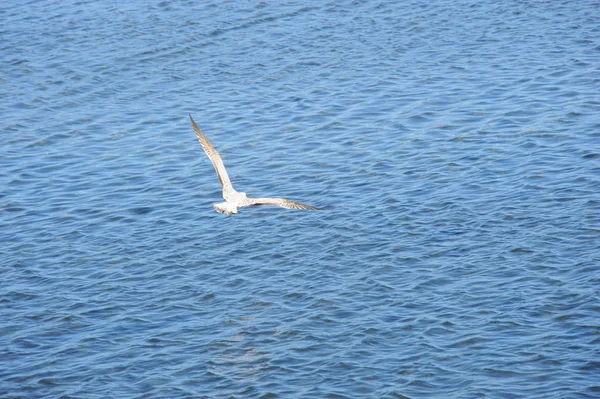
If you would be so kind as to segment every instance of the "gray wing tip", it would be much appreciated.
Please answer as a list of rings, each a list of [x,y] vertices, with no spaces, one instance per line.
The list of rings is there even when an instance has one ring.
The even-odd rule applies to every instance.
[[[190,121],[195,129],[196,128],[198,127],[196,123],[192,117],[191,112],[189,115],[188,113]]]
[[[323,208],[307,205],[302,204],[302,205],[303,206],[298,209],[305,210],[316,210],[320,211],[325,210],[327,209]]]
[[[287,204],[283,205],[282,203],[282,206],[287,207],[287,206],[284,205],[291,205],[289,207],[290,209],[305,210],[325,210],[325,208],[322,208],[304,204],[299,202],[291,201],[288,200]]]

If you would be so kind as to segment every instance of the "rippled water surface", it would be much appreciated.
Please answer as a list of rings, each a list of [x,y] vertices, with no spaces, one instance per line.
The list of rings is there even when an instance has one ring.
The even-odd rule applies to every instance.
[[[600,398],[600,3],[596,1],[338,1],[256,2],[60,1],[2,2],[0,36],[0,397],[9,398]],[[254,196],[281,196],[328,209],[310,212],[261,207],[245,208],[232,218],[216,213],[211,204],[221,201],[220,185],[188,122],[190,112],[223,156],[235,187]]]

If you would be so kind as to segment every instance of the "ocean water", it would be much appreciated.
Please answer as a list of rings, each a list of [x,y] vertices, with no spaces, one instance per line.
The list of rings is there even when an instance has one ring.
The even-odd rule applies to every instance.
[[[208,1],[46,1],[0,3],[0,398],[600,398],[600,2],[595,1],[298,1],[276,2]],[[235,187],[251,196],[279,196],[327,209],[311,212],[262,207],[244,208],[232,218],[216,213],[211,204],[222,201],[218,178],[194,135],[187,116],[191,113],[222,155]]]

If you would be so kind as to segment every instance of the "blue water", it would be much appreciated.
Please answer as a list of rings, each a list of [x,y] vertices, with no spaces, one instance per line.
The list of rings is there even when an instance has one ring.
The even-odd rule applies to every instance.
[[[599,1],[334,1],[249,2],[45,1],[0,3],[0,398],[599,398],[600,394],[600,5]],[[216,213],[211,204],[222,201],[219,183],[188,122],[190,112],[221,153],[235,187],[251,196],[280,196],[329,209],[315,213],[263,207],[245,208],[232,218]]]

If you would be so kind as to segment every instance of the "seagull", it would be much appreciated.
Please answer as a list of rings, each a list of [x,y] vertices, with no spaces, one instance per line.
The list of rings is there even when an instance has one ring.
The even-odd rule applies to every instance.
[[[245,193],[236,191],[233,187],[221,157],[214,147],[195,122],[190,114],[189,116],[196,135],[202,147],[215,168],[222,187],[223,196],[225,202],[214,204],[215,211],[229,215],[237,214],[239,208],[247,206],[279,206],[284,208],[302,210],[322,210],[318,208],[282,198],[248,198]]]

